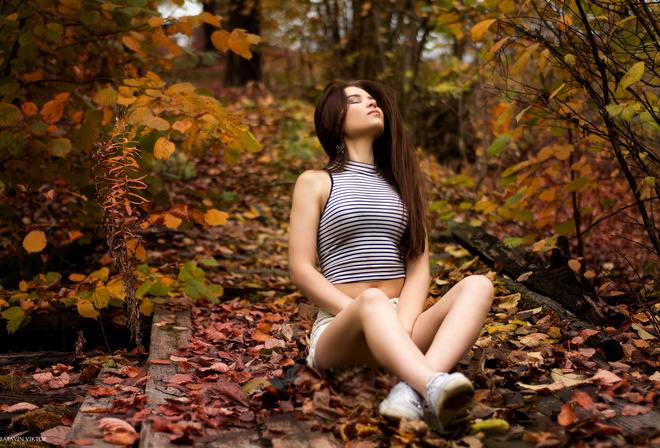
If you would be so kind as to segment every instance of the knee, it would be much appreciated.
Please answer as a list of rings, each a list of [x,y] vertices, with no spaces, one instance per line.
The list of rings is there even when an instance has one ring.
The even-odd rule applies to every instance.
[[[494,288],[492,282],[488,277],[481,275],[472,275],[463,279],[461,282],[465,288],[470,293],[465,295],[470,298],[475,304],[490,309],[493,301],[494,293]]]
[[[392,306],[387,295],[379,289],[375,288],[369,288],[362,292],[356,299],[360,304],[360,309],[368,312],[373,309],[378,307],[385,306],[392,308]]]

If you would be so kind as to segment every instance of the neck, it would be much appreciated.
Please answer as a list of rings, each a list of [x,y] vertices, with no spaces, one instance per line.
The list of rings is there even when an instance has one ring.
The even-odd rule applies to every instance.
[[[373,146],[374,140],[368,137],[361,137],[363,138],[351,139],[346,139],[345,142],[348,153],[349,159],[354,161],[371,164],[374,164]]]

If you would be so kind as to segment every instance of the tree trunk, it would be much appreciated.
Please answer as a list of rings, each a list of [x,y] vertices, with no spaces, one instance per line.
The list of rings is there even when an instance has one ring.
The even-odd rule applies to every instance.
[[[473,255],[479,255],[482,261],[492,267],[501,266],[502,272],[536,293],[552,298],[559,303],[567,310],[586,322],[596,325],[604,326],[620,324],[625,318],[616,308],[605,303],[598,297],[588,291],[563,283],[542,268],[528,261],[515,251],[507,247],[494,236],[477,227],[463,227],[452,230],[453,237]]]
[[[227,64],[225,72],[225,84],[232,86],[243,86],[252,81],[261,81],[262,77],[260,51],[257,50],[252,53],[252,58],[248,60],[229,51],[227,53]],[[233,0],[229,2],[229,12],[228,31],[235,29],[242,29],[251,34],[260,34],[260,22],[261,12],[259,0]]]

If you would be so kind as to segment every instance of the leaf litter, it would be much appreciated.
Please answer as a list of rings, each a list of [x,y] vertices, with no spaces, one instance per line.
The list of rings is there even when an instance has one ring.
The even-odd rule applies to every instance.
[[[117,367],[106,369],[101,385],[89,386],[98,373],[100,361],[71,369],[57,365],[20,375],[22,386],[47,393],[77,387],[96,397],[111,397],[113,403],[107,408],[80,409],[84,412],[112,413],[123,425],[112,420],[101,426],[99,436],[128,442],[143,422],[150,422],[152,431],[165,433],[172,443],[190,445],[211,442],[215,437],[210,430],[255,429],[265,441],[286,437],[287,432],[267,423],[275,415],[289,415],[295,420],[309,422],[312,431],[328,434],[347,447],[374,447],[378,446],[481,447],[494,443],[539,447],[580,446],[588,447],[649,446],[660,443],[657,409],[660,401],[660,351],[657,340],[643,318],[625,305],[618,305],[629,318],[620,328],[576,331],[570,326],[571,320],[526,304],[495,280],[495,273],[454,243],[433,240],[431,250],[435,260],[429,306],[465,275],[480,273],[489,276],[496,284],[496,300],[482,333],[469,354],[456,366],[474,382],[476,393],[470,416],[445,432],[438,431],[433,419],[395,424],[378,415],[377,406],[397,380],[381,369],[346,368],[329,377],[307,366],[303,362],[315,310],[291,285],[287,273],[286,227],[293,179],[303,168],[302,160],[283,157],[283,150],[272,139],[271,127],[280,125],[275,113],[248,113],[250,123],[266,149],[233,167],[225,164],[219,156],[192,161],[199,176],[178,186],[171,194],[172,203],[186,204],[200,199],[194,192],[204,192],[229,217],[224,226],[166,231],[149,238],[148,258],[165,269],[190,259],[210,255],[219,260],[219,267],[204,267],[208,278],[225,287],[224,301],[213,306],[183,297],[170,298],[172,312],[189,305],[192,317],[192,335],[189,343],[169,353],[169,359],[151,361],[175,366],[178,371],[159,387],[170,396],[158,408],[146,409],[145,385],[148,379],[146,362],[125,357]],[[600,333],[622,344],[624,356],[620,361],[608,361],[600,348],[589,347],[588,338]],[[25,411],[30,407],[20,402],[0,405],[0,412]],[[63,427],[71,425],[72,415],[62,412]],[[282,158],[288,162],[286,181],[282,181]],[[63,429],[58,426],[48,437],[61,437]],[[630,429],[630,418],[638,419],[634,430]],[[307,162],[311,168],[323,162]]]

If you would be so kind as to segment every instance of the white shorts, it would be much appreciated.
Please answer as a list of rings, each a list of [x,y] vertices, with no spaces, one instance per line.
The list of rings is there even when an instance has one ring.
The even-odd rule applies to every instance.
[[[319,309],[318,313],[310,334],[310,341],[308,350],[307,363],[316,370],[318,370],[318,366],[316,365],[315,354],[316,345],[322,333],[336,316],[322,309]],[[399,298],[392,298],[390,300],[395,310],[398,305]]]

